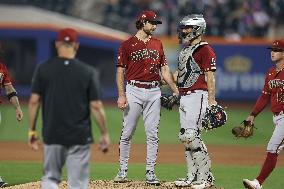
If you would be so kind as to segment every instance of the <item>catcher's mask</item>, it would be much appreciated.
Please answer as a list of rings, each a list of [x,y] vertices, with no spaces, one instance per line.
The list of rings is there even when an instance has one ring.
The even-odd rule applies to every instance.
[[[204,19],[202,14],[193,14],[191,15],[185,16],[180,22],[178,26],[177,31],[180,44],[181,43],[186,43],[191,41],[191,40],[196,38],[204,34],[206,29],[206,24],[205,19]],[[183,29],[187,29],[188,28],[192,28],[192,31],[190,32],[183,32]]]
[[[224,125],[226,125],[225,124],[227,120],[227,115],[224,109],[219,105],[212,105],[211,107],[206,110],[204,118],[202,120],[202,126],[205,130],[209,130],[220,127]]]

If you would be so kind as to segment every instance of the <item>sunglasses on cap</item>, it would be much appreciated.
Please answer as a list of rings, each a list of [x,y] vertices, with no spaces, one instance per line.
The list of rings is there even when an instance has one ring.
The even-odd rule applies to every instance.
[[[145,21],[151,24],[152,25],[158,25],[159,24],[158,21]]]

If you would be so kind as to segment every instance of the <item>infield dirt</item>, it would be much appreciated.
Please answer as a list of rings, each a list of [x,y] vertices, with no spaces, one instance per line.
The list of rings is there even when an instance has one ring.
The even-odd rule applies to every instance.
[[[214,165],[228,165],[255,166],[260,165],[264,162],[266,146],[221,146],[209,145],[208,149]],[[38,151],[33,151],[28,147],[26,143],[20,142],[0,142],[0,161],[43,161],[43,153],[42,148]],[[181,144],[160,144],[159,149],[158,158],[157,162],[165,164],[185,164],[183,148]],[[99,189],[103,188],[107,189],[114,188],[118,189],[125,188],[137,189],[148,188],[176,188],[172,182],[164,182],[159,186],[151,186],[145,185],[145,182],[134,181],[123,184],[117,184],[110,181],[99,180],[97,181],[91,181],[90,184],[89,189]],[[118,145],[114,144],[110,146],[108,153],[104,154],[100,152],[97,145],[92,145],[92,156],[91,161],[95,163],[118,163]],[[130,163],[145,163],[146,153],[146,146],[143,144],[133,144],[131,150]],[[35,182],[9,187],[7,189],[40,189],[40,182]],[[284,155],[280,153],[279,157],[278,166],[284,166]],[[62,182],[59,189],[66,189],[67,187],[66,182]]]

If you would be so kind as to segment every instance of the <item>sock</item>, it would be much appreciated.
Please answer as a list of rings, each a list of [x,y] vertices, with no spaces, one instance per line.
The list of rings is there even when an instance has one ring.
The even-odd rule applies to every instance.
[[[262,184],[265,180],[268,177],[275,167],[277,162],[277,158],[278,154],[276,153],[272,153],[268,152],[266,158],[266,159],[262,167],[261,171],[259,175],[256,179],[259,181],[260,185],[262,185]]]

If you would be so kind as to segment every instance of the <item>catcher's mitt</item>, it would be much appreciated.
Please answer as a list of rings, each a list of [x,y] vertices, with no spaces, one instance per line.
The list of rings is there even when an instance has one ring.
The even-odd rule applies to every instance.
[[[232,133],[235,137],[239,138],[240,137],[247,138],[252,136],[253,134],[253,129],[255,128],[253,123],[251,121],[247,121],[245,120],[243,121],[242,121],[240,125],[235,127],[232,129]]]
[[[179,105],[180,99],[180,97],[176,95],[162,95],[161,98],[161,106],[162,106],[167,109],[169,110],[173,110],[172,109],[174,105]]]
[[[219,105],[212,105],[211,107],[207,108],[205,114],[204,119],[203,117],[201,124],[202,122],[202,127],[206,130],[211,130],[222,126],[225,125],[225,124],[227,120],[227,115],[224,109]]]

